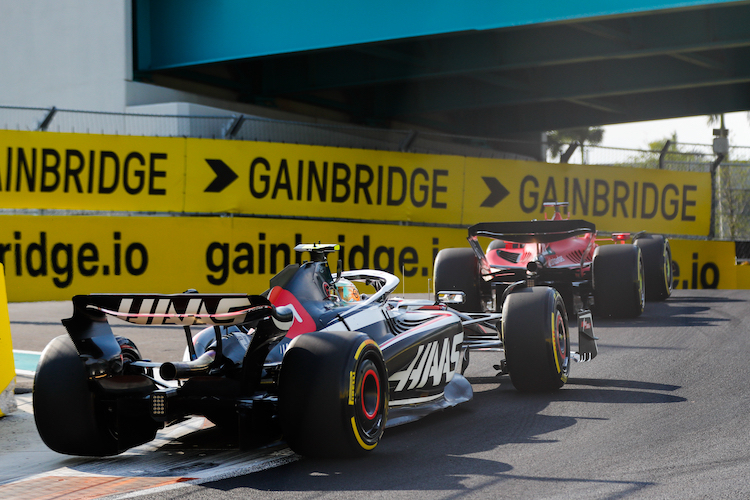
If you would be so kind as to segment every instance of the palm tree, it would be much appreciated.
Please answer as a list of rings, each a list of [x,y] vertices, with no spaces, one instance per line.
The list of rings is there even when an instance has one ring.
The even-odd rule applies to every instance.
[[[560,156],[567,145],[577,142],[581,149],[581,160],[582,164],[586,164],[585,147],[586,144],[595,145],[602,143],[604,133],[604,129],[597,127],[579,127],[577,128],[565,129],[557,131],[552,131],[548,133],[548,148],[549,152],[553,158]]]
[[[714,124],[717,123],[720,125],[720,129],[723,130],[725,129],[724,116],[723,112],[720,114],[711,114],[707,116],[707,122],[709,126]],[[750,120],[750,115],[749,113],[748,117]]]

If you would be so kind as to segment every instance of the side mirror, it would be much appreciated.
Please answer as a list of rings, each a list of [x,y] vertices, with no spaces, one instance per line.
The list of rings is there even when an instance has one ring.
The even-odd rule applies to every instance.
[[[463,304],[466,300],[466,296],[464,292],[460,291],[439,291],[437,294],[437,302],[444,304]]]

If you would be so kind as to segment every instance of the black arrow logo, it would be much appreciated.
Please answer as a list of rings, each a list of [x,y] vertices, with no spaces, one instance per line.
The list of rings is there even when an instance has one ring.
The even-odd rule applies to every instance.
[[[481,203],[480,207],[494,207],[510,194],[508,190],[501,184],[497,178],[493,177],[481,177],[489,189],[491,194]]]
[[[239,177],[228,165],[221,160],[217,159],[206,159],[206,161],[217,176],[203,192],[212,192],[219,193]]]

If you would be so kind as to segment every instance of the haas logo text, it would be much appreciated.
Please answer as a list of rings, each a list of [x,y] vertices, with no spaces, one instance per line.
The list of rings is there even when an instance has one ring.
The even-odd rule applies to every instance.
[[[452,337],[452,339],[446,338],[441,341],[435,341],[418,347],[417,354],[407,367],[389,377],[389,381],[397,383],[395,391],[418,389],[425,387],[429,382],[432,387],[440,385],[442,381],[449,382],[453,377],[460,353],[460,346],[463,340],[463,332]]]

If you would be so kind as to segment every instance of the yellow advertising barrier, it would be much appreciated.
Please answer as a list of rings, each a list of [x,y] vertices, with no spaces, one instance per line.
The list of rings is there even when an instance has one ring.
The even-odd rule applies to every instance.
[[[738,276],[746,266],[736,266],[735,261],[735,242],[719,241],[706,241],[669,239],[672,253],[675,289],[723,289],[750,288],[750,282],[738,280]]]
[[[744,264],[737,265],[736,268],[737,289],[750,289],[750,266],[746,263],[742,263]]]
[[[235,292],[260,293],[268,287],[269,280],[287,264],[310,257],[296,255],[293,249],[296,244],[321,241],[341,244],[340,252],[329,259],[332,264],[340,258],[346,269],[369,268],[385,269],[403,278],[402,292],[423,293],[429,291],[434,257],[441,248],[468,246],[465,229],[395,225],[236,217],[164,217],[34,216],[0,215],[0,262],[4,262],[9,301],[69,300],[75,294],[102,292],[152,292],[173,293],[195,288],[202,292]],[[745,267],[734,265],[734,243],[671,239],[677,289],[731,288],[748,286],[748,279],[738,279]]]
[[[197,139],[187,139],[186,191],[185,212],[212,213],[221,212],[385,221],[412,221],[460,225],[464,192],[464,158],[460,157],[272,143]]]
[[[184,198],[184,186],[185,140],[180,138],[163,138],[13,131],[0,131],[0,197],[2,208],[21,209],[51,209],[125,211],[181,211]]]
[[[4,271],[3,266],[0,262],[0,417],[9,413],[16,409],[16,404],[14,395],[15,381],[15,370],[12,347],[12,343],[8,310],[8,304],[4,279]]]
[[[346,269],[369,268],[385,269],[403,278],[402,292],[423,293],[429,291],[434,257],[441,248],[467,246],[465,229],[407,226],[391,224],[367,224],[239,217],[159,217],[38,216],[0,215],[0,262],[4,262],[9,301],[69,300],[75,294],[102,292],[152,292],[173,293],[195,288],[202,292],[237,292],[260,293],[268,287],[269,280],[287,264],[310,257],[296,255],[293,249],[296,244],[321,241],[341,244],[340,252],[329,259],[332,263],[341,258]],[[677,289],[746,287],[749,280],[738,280],[738,266],[734,265],[734,243],[671,239]]]
[[[74,295],[101,292],[150,292],[173,293],[193,288],[203,292],[234,292],[261,293],[268,287],[270,278],[298,258],[293,249],[297,243],[327,242],[340,243],[341,251],[328,259],[333,265],[340,257],[346,269],[369,268],[384,269],[404,278],[400,291],[419,293],[428,291],[434,257],[442,247],[467,246],[465,229],[454,229],[378,224],[337,223],[302,220],[261,219],[237,217],[160,217],[28,216],[0,216],[0,260],[5,261],[9,298],[13,301],[68,300]]]
[[[498,220],[527,220],[544,217],[544,202],[568,201],[571,218],[582,219],[595,223],[599,231],[634,232],[645,230],[655,233],[694,235],[707,235],[710,223],[711,189],[710,174],[634,168],[538,163],[519,161],[466,158],[466,196],[463,221],[468,225],[483,221]]]
[[[603,231],[637,231],[704,236],[709,234],[711,187],[710,174],[631,168],[539,163],[514,160],[485,159],[261,142],[6,131],[0,131],[0,207],[14,209],[52,209],[69,210],[231,214],[351,221],[400,222],[449,226],[466,226],[485,221],[527,220],[542,217],[544,201],[569,201],[572,217],[591,220]]]

